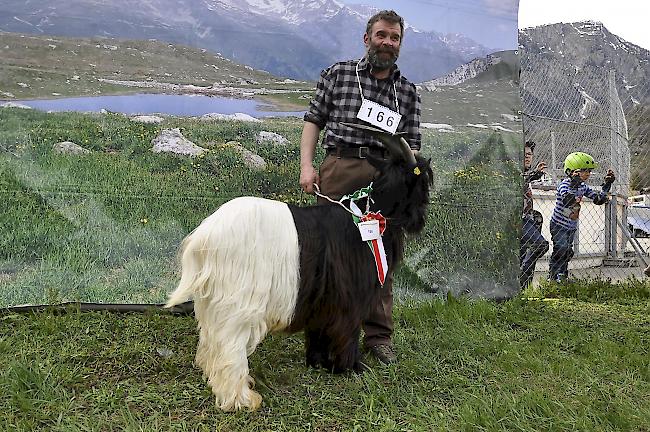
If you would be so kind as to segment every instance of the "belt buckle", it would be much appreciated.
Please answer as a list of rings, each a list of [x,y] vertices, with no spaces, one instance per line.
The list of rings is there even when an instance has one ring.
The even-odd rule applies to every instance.
[[[369,147],[359,147],[358,150],[358,158],[361,159],[365,159],[369,153],[370,150]],[[366,154],[365,156],[362,154],[364,149],[366,150],[365,154]]]

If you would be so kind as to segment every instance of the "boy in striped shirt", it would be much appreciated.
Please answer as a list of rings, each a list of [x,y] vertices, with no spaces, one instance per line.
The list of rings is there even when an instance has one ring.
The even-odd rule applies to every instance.
[[[582,198],[586,197],[592,200],[594,204],[599,205],[607,203],[609,199],[607,195],[615,178],[614,172],[610,169],[605,176],[600,193],[584,183],[589,179],[592,171],[598,166],[591,155],[581,152],[575,152],[568,155],[564,162],[564,169],[567,176],[557,187],[556,202],[550,223],[550,229],[553,245],[553,250],[549,264],[550,280],[560,282],[566,279],[568,274],[568,264],[574,254],[573,243],[578,223]]]

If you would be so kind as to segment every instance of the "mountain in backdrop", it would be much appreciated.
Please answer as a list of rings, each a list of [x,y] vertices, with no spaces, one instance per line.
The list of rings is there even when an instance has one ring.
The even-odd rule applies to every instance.
[[[612,33],[601,22],[584,21],[580,22],[552,24],[519,30],[519,39],[522,71],[520,91],[524,113],[533,114],[581,123],[597,123],[609,127],[609,76],[613,72],[615,79],[615,87],[621,102],[621,107],[625,115],[629,136],[628,140],[632,165],[632,185],[636,187],[650,186],[650,69],[650,51],[629,42]],[[534,129],[536,122],[532,120],[527,127]]]
[[[520,66],[519,58],[515,50],[511,50],[492,53],[484,57],[478,57],[470,61],[459,66],[451,72],[446,75],[422,83],[417,86],[423,90],[434,91],[441,87],[450,86],[456,86],[464,83],[470,80],[492,81],[504,79],[514,81],[518,81],[518,73]]]
[[[515,50],[496,52],[483,57],[478,57],[460,66],[445,76],[424,82],[417,86],[420,91],[423,117],[433,118],[433,127],[444,130],[446,125],[465,126],[520,132],[521,120],[518,114],[521,109],[519,94],[519,83],[518,74],[520,66],[519,57]]]
[[[571,77],[571,82],[581,82],[586,94],[585,98],[599,99],[596,94],[589,94],[589,89],[598,89],[607,84],[599,80],[610,71],[614,71],[617,90],[623,106],[626,111],[640,105],[650,106],[650,51],[628,42],[607,30],[602,23],[590,21],[552,24],[520,30],[519,35],[522,63],[522,81],[526,81],[522,89],[522,99],[535,98],[549,105],[553,105],[566,98],[567,93],[583,90],[576,90],[560,88],[556,85],[543,85],[543,83],[557,83],[552,76],[537,71],[548,71],[563,77]],[[543,90],[543,95],[538,93]]]
[[[378,10],[370,6],[356,5],[347,6],[334,0],[115,0],[107,1],[85,0],[3,0],[0,4],[0,31],[76,37],[91,37],[98,36],[128,39],[152,39],[208,49],[234,61],[281,76],[302,79],[316,80],[321,70],[337,61],[360,57],[364,54],[363,35],[368,18]],[[407,24],[399,64],[405,76],[414,82],[425,81],[445,74],[469,60],[488,54],[491,50],[462,35],[419,31]]]

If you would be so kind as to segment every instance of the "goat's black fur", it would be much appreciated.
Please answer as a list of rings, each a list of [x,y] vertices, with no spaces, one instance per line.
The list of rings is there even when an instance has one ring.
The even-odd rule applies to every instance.
[[[360,234],[350,214],[340,206],[335,204],[302,208],[289,206],[297,230],[300,249],[300,284],[295,312],[289,331],[305,330],[306,362],[313,367],[324,367],[335,372],[362,369],[358,344],[361,326],[372,305],[377,302],[382,288],[379,283],[373,256],[366,243],[361,240]],[[416,167],[404,161],[369,159],[379,172],[373,184],[371,211],[380,211],[387,220],[387,227],[382,239],[385,248],[389,272],[393,272],[403,257],[405,233],[417,233],[424,228],[429,189],[433,179],[429,161],[417,156],[416,161],[419,175],[414,172]],[[365,209],[365,201],[359,206]]]

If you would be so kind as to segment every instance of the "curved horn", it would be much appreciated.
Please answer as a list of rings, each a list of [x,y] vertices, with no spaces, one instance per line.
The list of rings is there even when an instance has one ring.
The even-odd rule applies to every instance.
[[[417,165],[417,162],[415,156],[408,143],[403,137],[400,137],[401,150],[402,150],[404,157],[404,158],[409,164],[413,165]]]
[[[340,124],[353,128],[367,131],[383,143],[393,157],[397,159],[402,159],[410,164],[415,165],[417,164],[414,156],[406,140],[399,135],[389,133],[373,126],[343,122]]]

